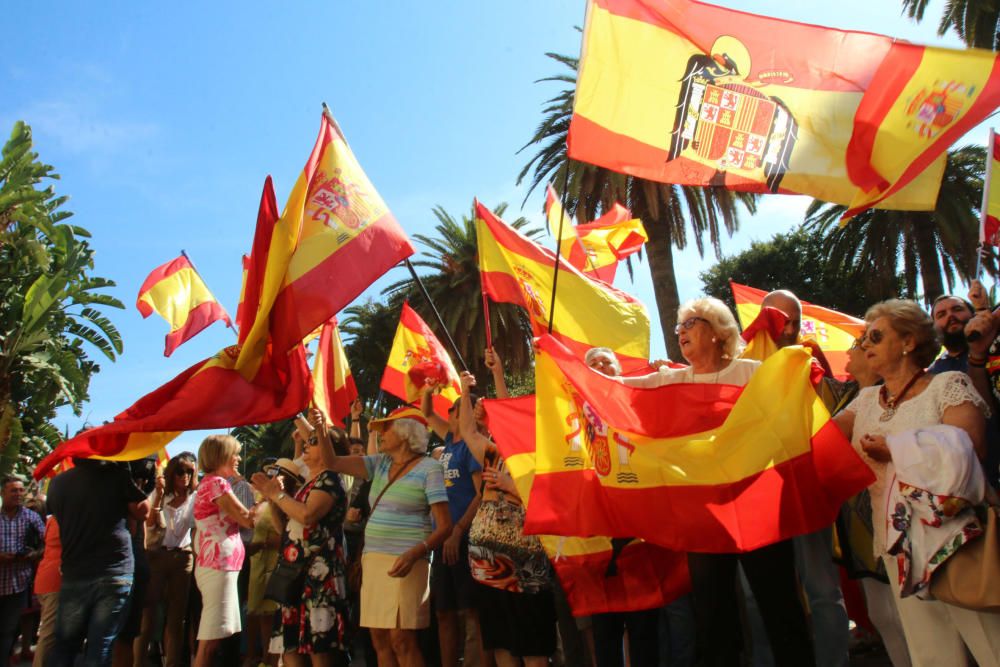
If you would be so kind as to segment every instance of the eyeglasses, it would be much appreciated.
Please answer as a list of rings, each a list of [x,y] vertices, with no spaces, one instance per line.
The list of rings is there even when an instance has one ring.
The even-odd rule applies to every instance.
[[[705,319],[697,316],[693,316],[676,325],[674,329],[675,334],[679,334],[681,330],[689,330],[693,328],[698,321],[707,322],[709,321]]]
[[[194,476],[194,469],[192,468],[182,467],[175,470],[175,475],[180,476]]]
[[[878,345],[884,340],[885,334],[881,331],[877,329],[869,329],[866,333],[864,337],[864,341],[872,345]]]
[[[853,341],[851,347],[850,345],[849,351],[861,349],[864,345],[867,339],[864,333]]]

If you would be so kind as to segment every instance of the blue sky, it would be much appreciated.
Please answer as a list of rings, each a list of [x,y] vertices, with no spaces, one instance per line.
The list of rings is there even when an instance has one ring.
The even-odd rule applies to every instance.
[[[533,82],[561,70],[544,52],[578,54],[584,0],[512,0],[502,3],[385,1],[376,3],[14,3],[4,8],[8,29],[0,46],[0,128],[5,134],[16,119],[26,120],[34,129],[37,152],[63,176],[55,187],[72,198],[66,207],[93,233],[98,273],[118,282],[114,293],[128,309],[109,313],[125,338],[125,352],[116,363],[105,363],[91,385],[91,399],[81,419],[67,413],[60,422],[74,432],[85,419],[99,424],[189,366],[233,342],[233,333],[217,323],[167,358],[161,356],[167,325],[154,317],[142,320],[133,302],[147,272],[186,249],[219,300],[234,313],[240,285],[240,255],[249,250],[263,178],[272,173],[280,204],[303,166],[318,129],[321,101],[328,102],[365,170],[408,233],[428,233],[433,226],[432,207],[439,204],[457,216],[466,211],[475,195],[489,205],[508,200],[512,211],[542,222],[540,191],[520,210],[526,191],[514,182],[527,157],[516,154],[540,121],[542,104],[559,86]],[[959,46],[957,39],[935,37],[942,1],[932,2],[923,25],[910,23],[892,0],[791,3],[777,0],[726,0],[718,4],[788,19],[888,34],[919,42]],[[797,224],[808,201],[795,197],[768,197],[723,249],[730,254]],[[713,263],[692,250],[675,255],[682,301],[700,293],[699,272]],[[617,286],[634,293],[656,311],[645,264],[638,266],[634,285],[623,271]],[[196,447],[201,434],[182,435],[170,451]],[[398,268],[367,293],[378,299],[379,286],[401,277]],[[986,129],[977,129],[966,140],[985,144]],[[665,354],[654,323],[654,357]]]

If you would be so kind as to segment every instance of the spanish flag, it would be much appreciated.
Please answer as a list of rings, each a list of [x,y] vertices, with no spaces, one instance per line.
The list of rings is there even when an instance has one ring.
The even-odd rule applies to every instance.
[[[572,266],[562,262],[555,302],[555,314],[550,313],[555,257],[553,253],[520,234],[497,217],[485,206],[476,201],[477,238],[483,290],[494,302],[511,303],[524,307],[528,313],[536,336],[546,332],[551,318],[553,322],[552,334],[569,347],[581,358],[590,347],[603,346],[614,350],[626,372],[648,365],[650,334],[649,318],[644,306],[633,297],[605,283],[589,278]]]
[[[838,30],[746,13],[690,0],[590,0],[568,143],[569,157],[653,181],[767,193],[797,193],[848,206],[859,192],[848,171],[848,147],[855,129],[854,116],[893,44],[892,38],[873,34]],[[878,205],[888,209],[933,210],[945,163],[943,154],[936,162],[922,164],[923,175]]]
[[[835,376],[841,379],[846,377],[847,352],[857,338],[863,334],[866,326],[863,320],[801,300],[802,308],[802,316],[800,332],[800,341],[804,343],[813,343],[821,348]],[[733,295],[740,324],[746,330],[757,318],[761,311],[761,303],[767,292],[730,281],[730,285]],[[765,359],[768,354],[751,358]]]
[[[853,136],[848,147],[848,171],[851,179],[860,189],[842,218],[847,219],[882,202],[909,184],[934,161],[945,155],[948,148],[1000,106],[1000,59],[996,52],[979,49],[958,50],[916,45],[899,41],[894,44],[876,72],[855,116]]]
[[[450,406],[459,398],[461,388],[458,374],[445,349],[428,325],[405,301],[402,307],[399,323],[381,382],[380,388],[409,403],[416,403],[419,399],[419,392],[426,378],[436,379],[441,390],[433,396],[434,412],[446,419]]]
[[[275,235],[279,217],[278,207],[271,177],[267,176],[263,186],[251,251],[244,261],[243,286],[241,290],[238,343],[243,345],[258,316],[264,279],[266,273],[271,243]]]
[[[257,317],[242,343],[237,367],[248,377],[254,377],[270,335],[276,351],[288,351],[337,313],[384,273],[414,252],[413,247],[352,153],[340,129],[328,113],[324,113],[316,144],[288,199],[285,209],[273,230],[261,286]]]
[[[144,319],[155,312],[168,322],[171,331],[166,336],[164,356],[169,357],[178,346],[188,340],[214,322],[221,320],[228,326],[232,326],[229,316],[212,294],[185,254],[154,269],[145,280],[139,291],[136,305]]]
[[[981,213],[980,244],[986,245],[1000,246],[1000,181],[994,181],[994,175],[1000,173],[1000,138],[991,128],[988,145],[988,155],[990,159],[987,165],[987,171],[984,183],[984,195]]]
[[[40,462],[33,473],[36,479],[43,477],[58,463],[68,457],[85,457],[116,460],[136,460],[158,452],[185,430],[220,429],[243,425],[267,423],[291,417],[307,407],[312,392],[311,381],[303,347],[298,345],[280,364],[271,359],[270,348],[262,361],[257,382],[246,381],[236,369],[237,345],[226,348],[213,357],[189,368],[163,386],[144,396],[109,423],[86,431],[64,442]]]
[[[536,472],[532,484],[525,529],[530,533],[639,538],[678,551],[726,553],[748,551],[832,524],[843,501],[870,484],[875,477],[831,419],[811,383],[811,355],[799,345],[779,350],[758,368],[746,387],[709,384],[675,384],[652,389],[632,388],[592,371],[555,339],[546,335],[538,339],[536,357]]]
[[[685,553],[669,550],[642,540],[621,540],[622,544],[616,544],[608,537],[565,537],[542,535],[540,540],[555,569],[574,616],[586,616],[599,613],[643,610],[661,607],[691,590]],[[484,403],[490,422],[491,433],[522,498],[528,501],[535,472],[535,395],[508,399],[487,399]]]
[[[563,259],[585,274],[611,284],[614,282],[618,262],[639,251],[648,238],[640,220],[632,218],[630,211],[616,202],[608,211],[595,221],[575,226],[567,215],[560,225],[564,212],[554,189],[549,185],[546,192],[545,211],[550,230],[555,233],[562,229],[559,246]]]
[[[327,421],[343,428],[345,424],[344,419],[350,412],[351,403],[359,396],[357,391],[340,336],[337,321],[333,318],[322,326],[313,367],[313,403],[324,415]]]

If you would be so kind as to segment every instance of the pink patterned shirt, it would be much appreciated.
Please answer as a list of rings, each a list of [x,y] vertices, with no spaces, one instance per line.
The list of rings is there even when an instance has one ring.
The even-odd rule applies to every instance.
[[[231,486],[225,478],[210,473],[204,477],[198,486],[196,493],[193,512],[195,520],[198,545],[196,560],[196,566],[225,571],[240,571],[245,555],[245,549],[239,534],[239,526],[236,521],[226,516],[215,501],[222,496],[231,491]]]

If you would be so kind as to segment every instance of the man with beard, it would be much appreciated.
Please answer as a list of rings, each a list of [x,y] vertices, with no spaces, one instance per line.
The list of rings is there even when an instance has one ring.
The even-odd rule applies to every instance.
[[[957,371],[969,374],[969,345],[966,338],[965,327],[975,314],[974,306],[965,299],[952,295],[941,295],[933,302],[931,314],[935,328],[941,335],[945,352],[928,367],[928,372],[934,374],[949,371]],[[994,406],[992,414],[986,421],[986,435],[987,451],[984,467],[988,484],[997,489],[1000,464],[1000,424],[997,417],[997,411]],[[983,397],[991,405],[990,395]]]

